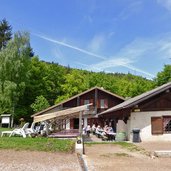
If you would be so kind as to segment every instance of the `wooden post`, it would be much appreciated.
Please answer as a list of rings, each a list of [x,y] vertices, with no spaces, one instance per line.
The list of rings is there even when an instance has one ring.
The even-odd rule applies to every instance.
[[[80,97],[77,97],[77,106],[80,106]]]
[[[95,92],[95,114],[97,114],[97,110],[98,100],[98,91],[96,87]]]
[[[79,118],[79,131],[81,137],[82,135],[82,111],[80,111]]]

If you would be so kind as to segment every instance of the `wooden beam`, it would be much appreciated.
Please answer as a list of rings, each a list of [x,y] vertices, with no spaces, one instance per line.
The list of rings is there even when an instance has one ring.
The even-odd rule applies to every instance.
[[[82,135],[82,116],[83,112],[81,111],[80,110],[79,117],[79,131],[81,137]]]
[[[95,114],[97,114],[97,107],[98,103],[97,105],[98,101],[98,91],[96,87],[95,92]]]

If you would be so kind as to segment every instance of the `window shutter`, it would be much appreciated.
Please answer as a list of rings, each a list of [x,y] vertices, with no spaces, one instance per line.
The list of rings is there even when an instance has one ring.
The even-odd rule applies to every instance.
[[[100,108],[100,99],[97,99],[97,108]]]
[[[163,118],[161,117],[152,117],[151,120],[151,129],[152,135],[159,134],[163,134]]]
[[[90,104],[91,102],[93,106],[94,103],[94,100],[92,99],[90,99]]]

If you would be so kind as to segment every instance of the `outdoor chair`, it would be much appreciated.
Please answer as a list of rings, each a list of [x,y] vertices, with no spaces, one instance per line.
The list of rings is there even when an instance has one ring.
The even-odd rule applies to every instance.
[[[19,135],[23,137],[24,138],[26,138],[26,134],[27,136],[28,132],[26,132],[27,127],[28,129],[29,123],[25,123],[23,127],[21,128],[17,128],[10,132],[12,133],[8,136],[10,137],[14,135]]]
[[[28,135],[33,134],[39,133],[37,132],[39,131],[35,129],[35,122],[32,122],[31,127],[30,128],[26,128],[25,132],[26,130],[26,134],[30,134]]]

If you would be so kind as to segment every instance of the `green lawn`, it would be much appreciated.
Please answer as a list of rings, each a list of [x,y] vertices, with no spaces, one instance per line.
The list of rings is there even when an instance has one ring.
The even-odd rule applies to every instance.
[[[47,138],[43,137],[43,138],[38,137],[34,138],[30,138],[14,137],[0,137],[0,149],[7,149],[24,150],[39,151],[56,152],[73,152],[74,150],[75,141],[71,140],[63,140],[59,139]]]
[[[0,127],[0,132],[3,131],[13,130],[14,129],[8,128],[6,128]]]

